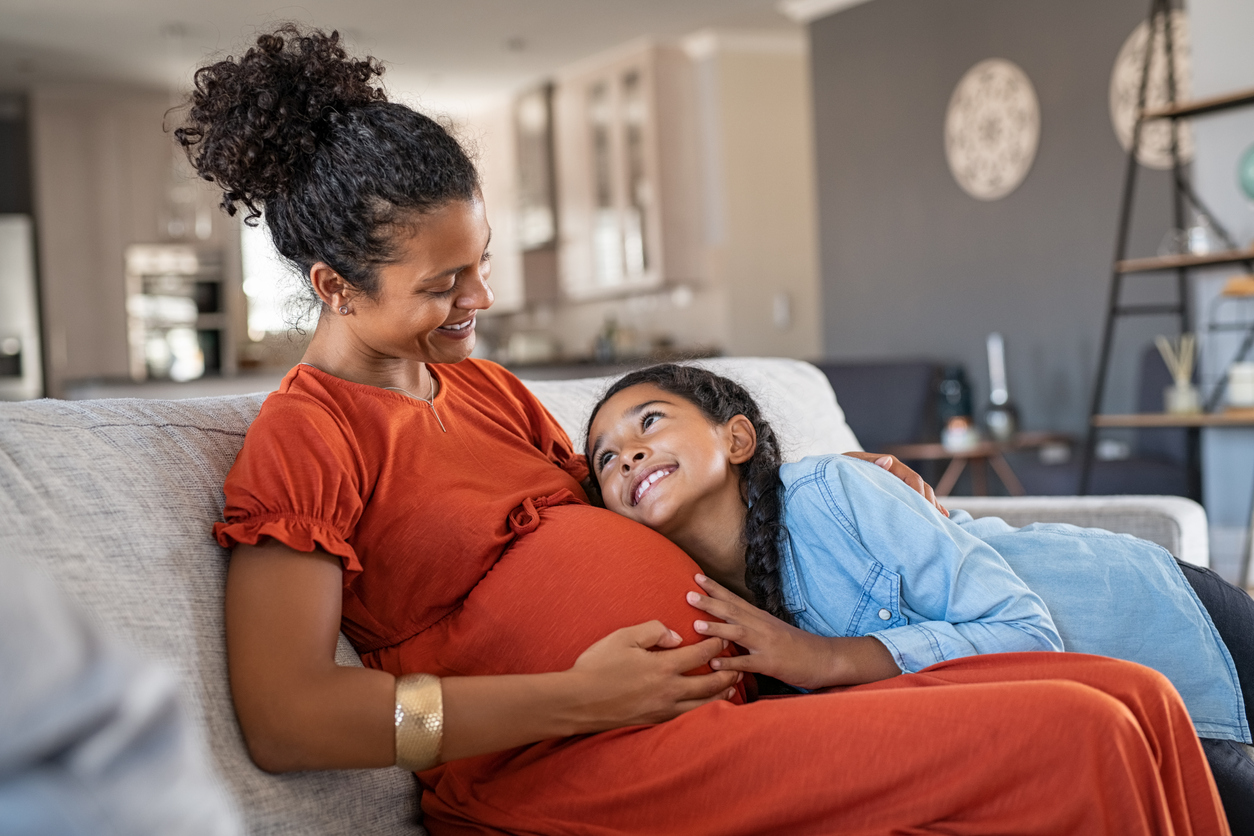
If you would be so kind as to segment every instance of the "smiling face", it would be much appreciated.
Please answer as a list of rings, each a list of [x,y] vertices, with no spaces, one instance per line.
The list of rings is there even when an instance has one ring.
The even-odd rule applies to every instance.
[[[589,465],[597,479],[607,508],[656,530],[674,540],[682,540],[684,533],[713,510],[725,508],[730,503],[741,503],[738,464],[746,460],[743,425],[749,423],[741,415],[722,425],[712,423],[697,406],[652,384],[638,384],[617,393],[602,405],[590,425]]]
[[[378,288],[371,296],[346,288],[341,298],[328,298],[332,317],[341,305],[347,305],[352,314],[342,318],[349,327],[352,346],[362,357],[377,361],[402,360],[451,364],[469,357],[475,345],[475,314],[491,305],[494,297],[487,283],[491,271],[487,246],[491,235],[481,199],[469,201],[456,201],[421,216],[400,234],[397,261],[380,266]]]

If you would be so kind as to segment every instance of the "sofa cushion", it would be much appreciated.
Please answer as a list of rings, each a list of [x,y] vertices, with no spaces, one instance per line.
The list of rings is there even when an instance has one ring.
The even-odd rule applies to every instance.
[[[964,509],[974,517],[997,516],[1016,528],[1036,522],[1057,522],[1130,534],[1161,545],[1180,560],[1202,566],[1209,566],[1209,536],[1205,510],[1194,500],[1176,496],[1025,496],[1021,497],[946,497],[943,502],[951,509]]]
[[[714,358],[693,363],[735,380],[752,394],[780,440],[781,450],[786,460],[794,461],[809,455],[862,450],[858,439],[846,423],[844,414],[824,374],[810,363],[784,358]],[[523,380],[565,429],[579,450],[583,449],[585,425],[591,409],[618,376],[569,380]]]
[[[219,773],[242,808],[252,834],[358,833],[369,834],[421,834],[415,778],[397,769],[269,775],[255,767],[247,755],[231,704],[226,668],[222,602],[227,556],[213,541],[209,526],[221,516],[223,481],[264,395],[176,401],[125,400],[0,404],[0,551],[36,562],[110,633],[175,671],[182,680],[187,708],[205,734]],[[343,638],[337,659],[343,664],[361,664]]]
[[[265,395],[175,401],[121,400],[0,404],[0,551],[30,560],[52,576],[105,630],[180,674],[189,711],[200,723],[220,774],[243,809],[251,834],[421,834],[415,779],[397,769],[269,775],[258,770],[249,759],[232,709],[226,672],[222,604],[227,554],[214,543],[209,528],[221,516],[223,480]],[[767,417],[775,423],[788,458],[859,448],[822,373],[808,364],[790,360],[738,358],[704,361],[704,365],[742,381],[760,400]],[[586,413],[612,378],[526,382],[579,444]],[[336,652],[339,664],[361,664],[342,635]]]

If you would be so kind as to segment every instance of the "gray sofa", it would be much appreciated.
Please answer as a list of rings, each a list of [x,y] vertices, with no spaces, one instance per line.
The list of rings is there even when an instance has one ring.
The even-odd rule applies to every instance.
[[[202,731],[221,779],[243,812],[252,834],[422,834],[414,777],[397,769],[269,775],[256,768],[248,758],[230,702],[223,641],[222,594],[228,556],[211,539],[210,526],[222,513],[221,484],[265,395],[257,395],[176,401],[110,400],[76,402],[48,401],[0,404],[0,550],[36,563],[110,633],[174,670],[181,679],[187,706]],[[1131,532],[1158,541],[1183,559],[1206,563],[1206,517],[1198,505],[1176,497],[1091,498],[1087,499],[949,500],[979,515],[998,514],[1020,523],[1033,519],[1059,519]],[[779,429],[788,457],[858,448],[826,379],[815,367],[794,360],[727,359],[708,362],[718,370],[739,378],[757,393]],[[605,386],[605,379],[528,382],[532,388],[576,439],[591,402]],[[337,659],[343,665],[361,664],[342,635]]]

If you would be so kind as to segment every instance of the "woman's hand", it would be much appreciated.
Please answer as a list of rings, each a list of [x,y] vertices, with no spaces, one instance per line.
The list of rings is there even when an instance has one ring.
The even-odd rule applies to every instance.
[[[707,595],[690,592],[686,598],[689,604],[719,619],[724,623],[698,621],[693,625],[698,633],[732,641],[747,651],[747,655],[712,659],[711,667],[721,671],[732,670],[766,674],[796,687],[810,690],[837,685],[860,684],[896,676],[900,671],[886,647],[873,637],[831,638],[814,635],[787,624],[741,598],[702,574],[695,578]]]
[[[691,675],[684,675],[709,663],[728,646],[726,641],[714,638],[681,648],[681,637],[658,621],[651,622],[620,629],[599,640],[580,655],[568,674],[576,676],[583,694],[582,708],[586,713],[579,721],[579,732],[591,732],[631,725],[661,722],[715,700],[733,698],[735,685],[744,675],[731,670]]]
[[[850,451],[844,455],[875,464],[898,478],[913,490],[921,495],[941,513],[945,516],[949,516],[948,510],[937,500],[933,488],[922,479],[918,474],[891,455],[871,453],[860,451]]]

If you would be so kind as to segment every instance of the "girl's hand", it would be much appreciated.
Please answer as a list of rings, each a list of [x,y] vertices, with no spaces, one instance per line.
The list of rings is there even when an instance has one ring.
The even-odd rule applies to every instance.
[[[681,648],[681,637],[656,620],[615,631],[591,646],[581,654],[567,673],[576,677],[581,697],[576,727],[579,733],[601,731],[624,726],[662,722],[710,702],[734,697],[736,684],[744,676],[732,669],[692,675],[685,674],[707,664],[726,648],[728,643],[716,637]]]
[[[859,451],[851,451],[843,455],[876,464],[898,478],[913,490],[921,495],[941,513],[945,516],[949,516],[948,510],[937,500],[933,488],[929,485],[913,470],[905,465],[893,456]]]
[[[697,582],[708,595],[689,592],[687,598],[689,604],[719,619],[724,623],[698,621],[693,624],[698,633],[732,641],[747,651],[747,655],[715,658],[709,664],[717,670],[734,670],[766,674],[796,687],[810,690],[837,685],[860,684],[896,676],[900,671],[886,647],[873,637],[831,638],[814,635],[787,624],[741,598],[704,575],[696,575]]]

